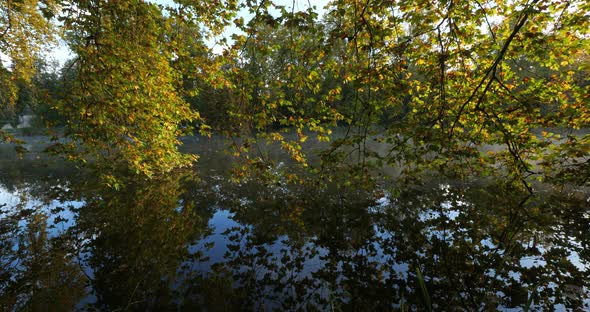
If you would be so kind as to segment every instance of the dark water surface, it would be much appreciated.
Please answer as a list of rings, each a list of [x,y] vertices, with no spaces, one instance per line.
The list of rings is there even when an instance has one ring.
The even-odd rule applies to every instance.
[[[159,180],[127,182],[117,190],[99,184],[92,174],[34,152],[19,160],[4,148],[0,168],[0,310],[184,311],[283,310],[363,311],[378,310],[439,310],[590,310],[590,191],[568,187],[560,189],[544,188],[532,197],[505,182],[489,181],[460,182],[437,179],[418,185],[382,185],[368,189],[352,186],[339,186],[313,180],[300,184],[288,183],[282,174],[289,166],[287,161],[270,170],[270,178],[232,182],[227,172],[232,160],[220,151],[222,143],[195,139],[186,145],[202,154],[199,166],[193,173],[175,173]]]

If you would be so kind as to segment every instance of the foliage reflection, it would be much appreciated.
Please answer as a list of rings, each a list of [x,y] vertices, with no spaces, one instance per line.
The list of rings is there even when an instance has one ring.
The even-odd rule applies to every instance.
[[[502,182],[486,181],[459,184],[445,181],[418,186],[388,186],[360,189],[350,186],[322,185],[315,182],[292,184],[280,181],[264,185],[255,179],[236,183],[219,176],[203,180],[190,173],[179,172],[161,179],[148,181],[125,181],[118,190],[92,182],[80,183],[78,177],[71,177],[62,185],[37,184],[34,195],[29,194],[12,206],[3,206],[2,241],[2,274],[1,303],[3,307],[32,308],[48,300],[64,309],[137,310],[231,310],[236,309],[293,310],[312,309],[371,310],[424,309],[430,299],[434,310],[461,307],[469,310],[514,308],[556,309],[561,306],[576,309],[588,308],[590,273],[590,221],[585,192],[578,190],[544,190],[531,197],[527,191]],[[421,287],[417,272],[422,273],[425,291]]]

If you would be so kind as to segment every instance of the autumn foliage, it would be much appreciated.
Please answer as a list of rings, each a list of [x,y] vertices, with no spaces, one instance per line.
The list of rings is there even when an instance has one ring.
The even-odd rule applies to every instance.
[[[27,77],[30,61],[46,37],[62,36],[76,56],[69,69],[75,73],[75,83],[70,96],[55,107],[67,120],[68,148],[64,149],[71,158],[118,164],[140,174],[151,176],[190,164],[196,157],[178,152],[178,137],[197,127],[204,134],[219,133],[234,139],[235,154],[244,156],[250,165],[266,161],[250,149],[259,140],[278,141],[286,152],[306,167],[308,156],[301,145],[309,139],[332,142],[322,154],[323,165],[345,164],[363,176],[371,167],[402,166],[406,174],[434,171],[457,175],[499,173],[531,190],[530,181],[534,178],[556,182],[568,181],[585,184],[590,174],[590,136],[585,134],[589,121],[589,2],[581,0],[475,1],[332,1],[320,12],[299,0],[287,5],[280,1],[177,1],[167,7],[139,0],[97,1],[2,1],[0,35],[2,52],[11,58],[15,66],[0,73],[5,82],[17,76]],[[1,93],[4,106],[14,102],[14,84],[5,83]],[[386,152],[374,150],[371,141],[386,146]],[[334,128],[344,129],[343,135],[333,136]],[[28,30],[34,36],[23,39]]]

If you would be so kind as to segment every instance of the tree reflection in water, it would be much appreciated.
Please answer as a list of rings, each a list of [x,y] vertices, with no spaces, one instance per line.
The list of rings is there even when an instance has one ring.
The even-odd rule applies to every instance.
[[[117,190],[92,182],[81,183],[81,176],[71,176],[59,185],[43,184],[38,176],[17,188],[23,196],[2,208],[0,305],[4,308],[34,310],[47,304],[54,305],[56,310],[86,309],[115,310],[231,310],[240,309],[269,310],[371,310],[424,309],[427,295],[436,311],[459,307],[469,310],[505,309],[515,307],[551,310],[561,307],[588,309],[590,272],[590,216],[586,200],[587,192],[546,190],[532,197],[509,184],[498,182],[453,183],[444,181],[421,186],[393,186],[370,189],[283,183],[259,184],[255,179],[236,184],[218,176],[203,181],[191,173],[176,173],[157,181],[127,181]],[[423,275],[427,294],[422,291],[416,273],[418,268]]]

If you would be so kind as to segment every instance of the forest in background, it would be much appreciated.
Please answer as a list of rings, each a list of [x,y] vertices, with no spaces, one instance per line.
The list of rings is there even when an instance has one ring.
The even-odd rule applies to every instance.
[[[343,165],[357,176],[365,177],[372,168],[403,166],[406,175],[434,171],[459,177],[475,174],[500,174],[533,192],[530,183],[535,180],[586,185],[590,176],[590,135],[583,134],[590,121],[590,2],[579,0],[408,1],[344,0],[329,2],[322,17],[312,7],[267,0],[191,1],[179,0],[167,6],[136,0],[113,1],[1,0],[0,5],[0,51],[12,61],[0,68],[0,119],[12,122],[27,109],[40,117],[39,126],[60,130],[50,150],[73,160],[107,169],[122,169],[147,178],[194,164],[198,156],[179,152],[179,137],[195,133],[203,135],[219,134],[233,139],[233,153],[243,157],[244,168],[265,168],[269,160],[252,150],[258,139],[274,142],[305,168],[308,158],[301,146],[307,139],[330,142],[321,155],[323,166],[340,170]],[[61,66],[42,58],[46,45],[64,39],[75,57]],[[241,30],[228,41],[221,35],[229,27]],[[372,151],[370,141],[386,144],[387,152]],[[217,54],[205,42],[214,39],[224,48]],[[334,128],[345,128],[343,136],[333,137]],[[487,145],[504,147],[493,151],[481,151]],[[3,141],[16,141],[6,131]]]

